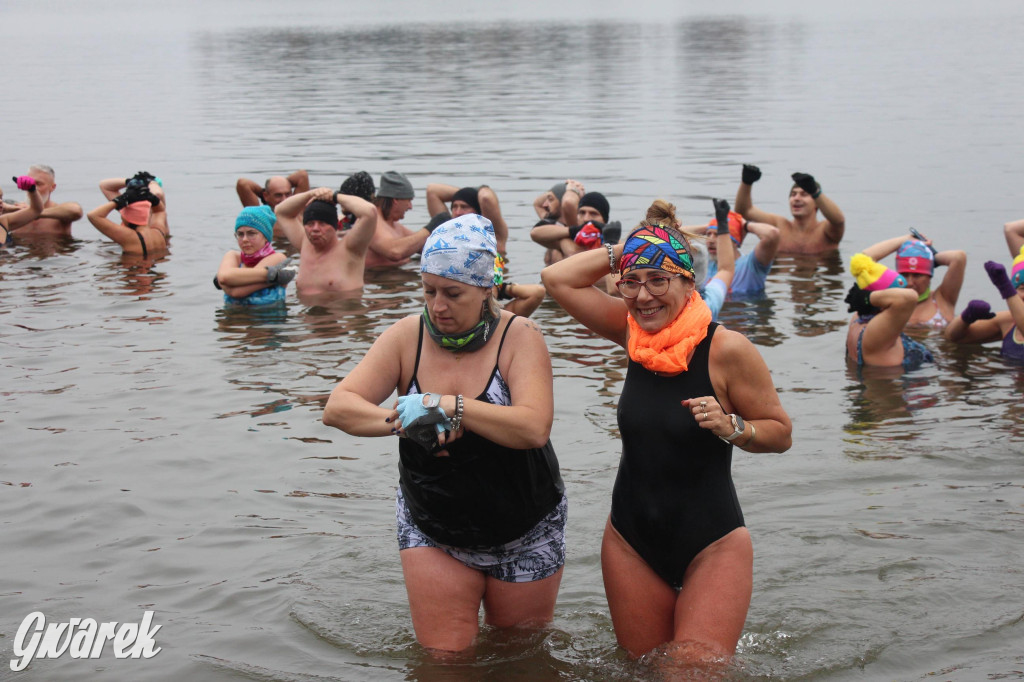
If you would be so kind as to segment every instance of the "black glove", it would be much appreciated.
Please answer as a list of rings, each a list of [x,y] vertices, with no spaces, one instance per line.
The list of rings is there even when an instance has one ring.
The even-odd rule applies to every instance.
[[[452,219],[452,217],[450,213],[445,210],[434,215],[427,224],[424,229],[426,229],[431,233],[440,225]]]
[[[139,193],[140,200],[145,200],[149,202],[152,208],[157,207],[160,203],[160,198],[151,192],[147,188]]]
[[[716,231],[718,235],[729,235],[729,218],[730,206],[727,200],[714,198],[712,199],[715,210],[717,226]]]
[[[601,229],[602,233],[602,243],[607,244],[617,244],[621,238],[622,225],[620,221],[610,221]]]
[[[151,181],[156,177],[145,171],[140,171],[132,177],[126,180],[126,188],[143,189],[147,189]]]
[[[798,172],[791,175],[795,184],[814,198],[818,198],[821,193],[821,188],[812,175]]]
[[[150,193],[146,190],[135,187],[126,187],[125,191],[117,196],[112,200],[115,206],[119,210],[123,210],[127,205],[147,199],[146,195]]]
[[[219,282],[218,276],[216,274],[213,278],[213,283],[214,287],[218,290],[222,290],[222,288]]]
[[[877,314],[881,310],[870,303],[870,291],[864,290],[855,284],[853,284],[844,300],[848,305],[848,312],[855,312],[863,316]]]
[[[749,164],[744,164],[742,172],[742,183],[744,184],[751,185],[761,178],[761,171],[757,166]]]

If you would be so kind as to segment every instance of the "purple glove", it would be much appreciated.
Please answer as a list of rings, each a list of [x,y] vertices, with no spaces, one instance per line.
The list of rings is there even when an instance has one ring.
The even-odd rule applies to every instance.
[[[990,306],[987,302],[980,300],[971,300],[962,312],[960,316],[963,321],[969,325],[978,320],[991,319],[995,317],[995,313],[991,312]]]
[[[1011,283],[1002,264],[994,261],[989,261],[984,264],[985,269],[988,274],[990,281],[995,285],[1003,299],[1009,299],[1016,295],[1016,289]]]
[[[15,182],[18,189],[33,193],[36,189],[36,180],[30,176],[24,175],[11,178]]]

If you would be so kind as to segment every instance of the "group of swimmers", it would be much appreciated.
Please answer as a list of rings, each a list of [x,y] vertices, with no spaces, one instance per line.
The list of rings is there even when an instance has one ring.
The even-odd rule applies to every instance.
[[[359,294],[366,270],[402,266],[420,252],[431,231],[449,217],[480,214],[493,224],[501,273],[506,273],[508,228],[496,192],[487,185],[460,188],[441,182],[426,186],[426,203],[431,220],[420,230],[402,224],[416,194],[407,176],[391,170],[376,182],[365,170],[349,176],[336,191],[325,187],[310,189],[308,173],[300,169],[286,176],[269,177],[262,185],[246,177],[237,179],[236,190],[243,207],[234,224],[238,249],[225,253],[214,280],[228,304],[259,305],[283,301],[287,284],[293,280],[300,297]],[[1024,293],[1024,221],[1012,221],[1003,227],[1013,264],[1009,274],[997,263],[986,263],[984,269],[1006,303],[1006,310],[994,310],[986,301],[974,300],[957,315],[955,309],[966,272],[966,252],[959,250],[938,251],[919,233],[896,236],[865,248],[851,259],[850,270],[855,280],[847,299],[852,317],[847,336],[847,358],[859,365],[916,367],[932,358],[929,349],[905,334],[907,327],[931,327],[955,343],[1001,342],[1004,357],[1024,361],[1023,317],[1018,301]],[[763,293],[776,253],[821,253],[837,249],[845,230],[845,215],[809,173],[794,173],[789,199],[790,217],[769,213],[753,205],[752,186],[762,177],[759,167],[745,164],[725,233],[716,203],[716,218],[706,225],[679,226],[692,242],[699,290],[716,318],[726,301]],[[603,193],[587,190],[579,180],[567,179],[540,193],[532,204],[538,219],[530,232],[531,239],[545,249],[544,264],[621,241],[621,222],[610,220],[610,203]],[[126,253],[155,256],[167,251],[169,235],[163,180],[143,171],[131,177],[104,179],[99,185],[106,201],[88,213],[88,219],[102,234],[121,245]],[[83,213],[79,204],[54,202],[55,176],[52,168],[38,164],[13,180],[27,194],[25,203],[4,203],[0,218],[0,244],[13,244],[20,235],[66,234]],[[547,295],[542,285],[510,282],[505,276],[495,291],[511,312],[528,317]],[[285,240],[296,255],[289,257],[274,250],[274,239]],[[607,276],[598,285],[616,296],[615,277]],[[755,246],[744,253],[741,249],[750,233],[758,237]],[[947,267],[940,285],[931,286],[937,267]],[[895,271],[880,262],[895,252]],[[116,209],[120,222],[107,218]]]
[[[309,187],[305,172],[269,179],[262,187],[243,178],[236,185],[243,205],[233,226],[239,249],[226,253],[213,281],[231,306],[280,303],[291,280],[302,294],[342,293],[361,289],[366,267],[394,267],[419,254],[425,308],[387,328],[332,392],[322,422],[358,437],[398,437],[399,484],[395,502],[397,538],[417,641],[434,652],[465,651],[479,632],[479,611],[493,627],[536,627],[551,622],[564,566],[568,501],[550,435],[554,410],[552,367],[542,332],[528,317],[547,293],[589,330],[625,348],[629,362],[617,413],[622,453],[600,551],[605,591],[617,641],[634,658],[659,649],[681,665],[716,666],[731,659],[740,638],[752,595],[753,549],[729,470],[734,447],[747,452],[784,452],[792,445],[792,427],[762,356],[746,337],[714,321],[727,295],[762,292],[776,252],[820,253],[838,248],[846,217],[810,174],[794,173],[789,219],[754,207],[750,191],[762,172],[745,164],[734,203],[713,199],[715,218],[709,225],[684,227],[670,202],[655,200],[640,223],[626,233],[611,218],[608,199],[571,178],[557,183],[533,202],[539,218],[530,235],[546,252],[541,285],[512,285],[506,280],[508,228],[491,187],[427,186],[430,223],[416,231],[401,225],[416,193],[406,176],[390,170],[377,183],[364,171],[348,177],[338,189]],[[911,323],[941,329],[953,341],[980,342],[1004,338],[1003,354],[1018,357],[1024,318],[1024,220],[1004,226],[1014,263],[1010,274],[995,261],[984,266],[1009,310],[994,312],[985,301],[971,301],[958,317],[954,311],[967,264],[964,251],[936,251],[922,234],[902,235],[868,247],[851,259],[850,320],[846,354],[859,364],[913,368],[931,358],[928,350],[902,332]],[[100,183],[106,201],[87,215],[94,226],[129,252],[152,257],[167,248],[166,200],[160,178],[141,172]],[[0,216],[4,232],[31,229],[34,221],[53,220],[53,171],[34,167],[14,180],[28,200]],[[288,241],[299,258],[275,251],[275,236]],[[747,255],[739,250],[749,232],[760,240]],[[948,268],[940,284],[931,289],[937,266]],[[895,251],[895,271],[879,262]],[[116,208],[121,224],[106,218]]]

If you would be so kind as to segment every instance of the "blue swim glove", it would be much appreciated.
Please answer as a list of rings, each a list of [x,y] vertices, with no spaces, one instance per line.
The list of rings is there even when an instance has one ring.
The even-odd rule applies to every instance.
[[[402,396],[398,397],[398,419],[406,436],[432,452],[438,449],[438,434],[452,430],[452,423],[439,406],[440,395],[427,393]]]

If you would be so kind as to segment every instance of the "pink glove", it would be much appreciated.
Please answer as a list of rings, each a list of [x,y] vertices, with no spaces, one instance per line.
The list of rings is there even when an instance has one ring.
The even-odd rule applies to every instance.
[[[18,189],[30,192],[34,192],[36,188],[36,180],[30,176],[24,175],[11,178],[15,182]]]

